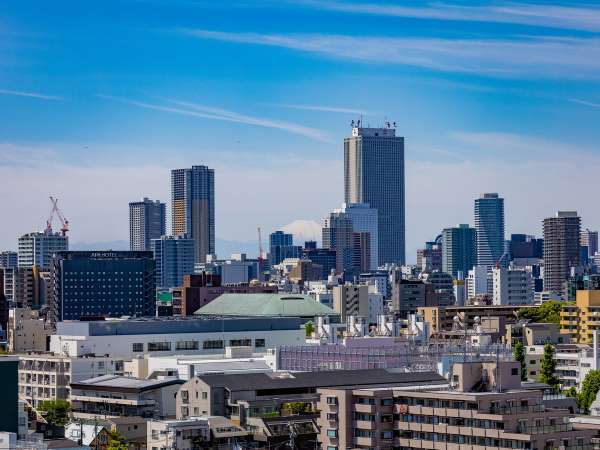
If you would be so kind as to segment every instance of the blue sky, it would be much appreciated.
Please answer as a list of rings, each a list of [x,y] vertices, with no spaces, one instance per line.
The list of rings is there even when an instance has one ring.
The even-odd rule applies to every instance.
[[[600,8],[593,2],[395,2],[318,0],[240,1],[160,0],[78,2],[5,1],[0,5],[0,193],[3,200],[0,248],[14,248],[17,235],[43,226],[49,209],[48,195],[57,196],[72,224],[72,242],[127,240],[127,202],[145,196],[169,200],[169,168],[205,163],[217,170],[217,237],[242,242],[254,239],[257,225],[269,231],[298,219],[318,221],[342,201],[342,141],[351,120],[363,115],[364,123],[379,124],[386,118],[398,122],[398,132],[406,137],[407,179],[407,257],[414,261],[414,249],[449,225],[472,222],[472,200],[482,191],[498,191],[506,198],[507,232],[540,233],[540,221],[558,209],[578,209],[586,227],[598,228],[600,214],[596,205],[600,108]]]

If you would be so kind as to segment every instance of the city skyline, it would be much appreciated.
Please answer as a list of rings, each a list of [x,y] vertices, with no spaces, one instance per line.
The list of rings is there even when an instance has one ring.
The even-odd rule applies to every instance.
[[[477,7],[415,4],[396,9],[384,4],[378,9],[361,2],[265,2],[220,4],[152,1],[128,4],[118,25],[107,19],[120,9],[116,2],[105,2],[103,12],[90,5],[50,6],[11,1],[0,6],[3,74],[0,78],[0,108],[10,112],[0,126],[3,138],[0,144],[0,195],[6,199],[0,244],[1,249],[15,249],[17,236],[42,228],[48,211],[47,196],[55,195],[72,225],[71,243],[127,240],[127,203],[144,196],[169,201],[169,170],[200,164],[216,169],[216,238],[255,243],[257,226],[270,233],[298,219],[318,221],[343,201],[343,138],[350,133],[349,122],[363,116],[366,123],[381,125],[386,117],[398,123],[398,134],[406,137],[406,261],[415,261],[415,251],[446,227],[472,222],[471,202],[481,192],[499,192],[506,200],[506,233],[541,234],[541,221],[558,210],[578,210],[583,228],[598,229],[600,214],[593,206],[595,168],[600,163],[595,126],[600,106],[596,64],[599,9],[582,2],[559,3],[552,12],[530,2],[506,11],[482,2]],[[421,48],[428,65],[415,56],[415,47]],[[217,18],[226,11],[230,19],[226,25]]]

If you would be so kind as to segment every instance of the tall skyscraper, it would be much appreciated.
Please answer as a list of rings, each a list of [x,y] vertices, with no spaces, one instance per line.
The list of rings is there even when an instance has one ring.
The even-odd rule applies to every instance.
[[[467,224],[460,224],[455,227],[447,228],[442,231],[442,271],[451,275],[457,279],[458,272],[462,272],[464,277],[468,276],[468,271],[472,269],[477,263],[476,231]]]
[[[562,294],[563,290],[563,285],[569,276],[571,267],[576,267],[580,265],[580,228],[581,220],[576,211],[558,211],[555,217],[547,218],[543,220],[544,243],[544,290]]]
[[[39,232],[33,232],[21,236],[18,240],[18,267],[28,267],[37,266],[44,271],[48,271],[52,266],[52,258],[55,253],[68,250],[68,237],[59,233],[47,232],[49,233]]]
[[[587,247],[587,257],[592,258],[598,250],[598,231],[591,231],[587,228],[581,231],[580,245],[583,247]]]
[[[275,265],[280,264],[285,258],[300,258],[302,251],[302,247],[293,245],[293,235],[282,231],[275,231],[269,235],[269,264],[272,268]]]
[[[159,239],[153,239],[151,242],[151,249],[153,252],[156,263],[156,287],[166,289],[182,286],[183,276],[193,274],[195,262],[195,242],[191,239],[187,239],[184,234],[177,236],[163,236]]]
[[[214,171],[205,166],[192,166],[192,168],[172,170],[171,175],[172,199],[172,235],[186,234],[188,238],[195,239],[195,262],[200,263],[206,262],[206,255],[215,253],[215,218],[214,189]]]
[[[330,214],[324,221],[324,226],[322,230],[322,236],[323,248],[336,251],[336,271],[339,275],[345,271],[351,271],[354,260],[354,247],[353,224],[351,218],[338,211]]]
[[[345,201],[347,203],[365,203],[378,211],[378,264],[392,263],[405,264],[405,186],[404,163],[404,138],[395,136],[395,129],[388,125],[384,128],[363,128],[359,122],[358,126],[352,128],[352,136],[344,139]]]
[[[129,203],[130,244],[130,250],[135,251],[150,251],[151,239],[157,239],[166,234],[166,205],[157,200],[153,201],[145,197],[142,201]]]
[[[378,211],[367,204],[348,204],[344,203],[340,211],[350,217],[353,224],[353,229],[355,233],[369,233],[369,247],[370,259],[367,265],[370,270],[376,270],[379,264],[378,251]]]
[[[505,232],[504,209],[504,199],[499,197],[497,193],[486,193],[476,200],[474,209],[477,249],[477,266],[493,266],[501,260],[505,250]],[[502,265],[507,265],[508,258],[502,259]]]

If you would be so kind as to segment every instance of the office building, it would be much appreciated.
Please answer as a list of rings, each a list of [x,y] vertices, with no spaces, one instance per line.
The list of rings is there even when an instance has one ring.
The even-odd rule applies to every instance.
[[[403,318],[407,318],[409,314],[415,314],[418,308],[426,306],[428,297],[430,300],[433,296],[433,286],[417,279],[401,279],[394,283],[392,294],[392,309],[396,316]]]
[[[8,269],[16,267],[18,264],[18,253],[11,251],[0,251],[0,268]]]
[[[154,239],[159,239],[166,234],[166,205],[158,200],[153,201],[145,197],[142,201],[129,203],[130,248],[131,251],[151,251],[151,241]]]
[[[354,256],[354,245],[353,226],[352,219],[346,215],[338,211],[333,211],[324,221],[324,225],[322,231],[322,235],[323,247],[326,249],[336,251],[336,273],[340,274],[353,269]]]
[[[455,304],[454,292],[453,277],[448,273],[437,271],[431,272],[422,272],[419,276],[424,282],[431,285],[436,298],[436,305],[442,306],[445,305],[449,306]]]
[[[367,204],[348,204],[344,203],[339,211],[352,219],[353,229],[354,233],[368,233],[370,259],[366,265],[368,270],[376,270],[379,263],[379,258],[378,251],[379,247],[378,238],[378,213],[376,209],[372,208]]]
[[[156,287],[160,289],[166,289],[181,286],[184,275],[188,275],[194,273],[195,261],[195,241],[183,235],[177,236],[165,236],[151,241],[151,247],[156,265]]]
[[[475,229],[466,224],[460,224],[455,227],[445,228],[442,232],[442,271],[451,275],[456,279],[460,271],[465,277],[477,262],[477,246],[476,233]]]
[[[544,290],[559,293],[563,293],[564,283],[569,277],[571,268],[580,266],[580,226],[581,220],[576,211],[558,211],[555,217],[547,218],[543,220],[544,242]]]
[[[474,212],[477,248],[477,265],[484,266],[493,266],[500,262],[503,264],[507,264],[506,258],[500,261],[505,252],[505,231],[504,208],[504,199],[499,197],[497,193],[485,193],[479,198],[475,200]]]
[[[543,259],[543,239],[537,238],[534,236],[522,234],[511,234],[511,238],[509,242],[510,258],[512,260],[518,260]]]
[[[528,305],[533,304],[534,298],[534,287],[531,272],[523,268],[503,267],[496,267],[492,269],[493,289],[493,305]]]
[[[269,235],[269,265],[272,267],[281,263],[284,259],[291,258],[299,258],[302,251],[302,247],[293,245],[293,235],[282,231],[275,231]]]
[[[345,203],[363,203],[378,211],[378,265],[393,263],[400,265],[405,264],[405,182],[404,159],[404,138],[395,135],[395,129],[387,124],[385,128],[364,128],[360,122],[352,130],[352,136],[344,139],[344,165]]]
[[[340,321],[345,322],[348,316],[359,316],[368,319],[369,313],[369,288],[365,285],[355,285],[348,283],[336,286],[333,287],[333,310],[340,315]]]
[[[51,307],[51,317],[53,321],[76,320],[88,316],[97,316],[115,317],[128,316],[138,317],[155,315],[155,263],[151,252],[112,251],[98,252],[73,251],[56,253],[52,274],[53,292],[53,299]]]
[[[251,347],[257,353],[283,345],[293,345],[304,342],[305,334],[301,319],[294,317],[234,317],[217,320],[213,317],[207,318],[140,319],[93,321],[78,321],[57,322],[56,333],[50,337],[50,351],[60,355],[80,356],[93,353],[103,355],[107,354],[127,359],[142,354],[156,355],[193,354],[197,356],[223,354],[225,347]]]
[[[593,257],[598,251],[598,231],[591,231],[587,228],[581,231],[580,244],[582,247],[586,247],[587,251],[587,255],[586,255],[588,259]]]
[[[425,247],[417,250],[417,268],[424,272],[435,271],[442,271],[443,269],[442,257],[443,253],[442,248],[442,244],[438,242],[426,242]]]
[[[335,271],[336,267],[336,251],[324,248],[305,248],[302,253],[303,258],[308,259],[313,262],[313,263],[322,267],[321,279],[326,280],[333,270]]]
[[[215,234],[214,171],[205,166],[192,166],[192,168],[172,170],[171,175],[172,201],[172,235],[185,234],[196,242],[196,263],[202,263],[206,261],[206,256],[215,254]]]
[[[28,267],[37,266],[42,270],[49,270],[52,266],[52,258],[55,253],[68,250],[68,237],[58,233],[33,232],[22,236],[18,239],[18,267]]]

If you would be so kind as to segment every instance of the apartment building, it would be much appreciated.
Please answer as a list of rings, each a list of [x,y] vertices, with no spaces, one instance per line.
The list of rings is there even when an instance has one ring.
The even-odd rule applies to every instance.
[[[49,337],[53,331],[51,325],[39,317],[38,311],[27,308],[14,308],[9,310],[8,325],[7,324],[8,351],[11,353],[19,353],[32,351],[41,352],[46,351],[49,341]]]
[[[576,299],[575,304],[570,303],[562,305],[561,318],[561,333],[571,335],[574,343],[591,344],[594,338],[593,331],[600,327],[600,290],[578,290],[576,293]]]
[[[519,363],[514,362],[454,363],[451,389],[434,389],[415,380],[411,386],[389,386],[379,389],[355,387],[318,389],[322,448],[328,450],[353,448],[374,449],[412,448],[449,449],[519,448],[524,449],[581,448],[588,447],[595,430],[574,430],[569,421],[574,405],[573,398],[551,403],[545,401],[543,390],[529,390],[521,388]]]
[[[46,400],[69,399],[70,393],[70,383],[106,374],[123,374],[123,360],[106,357],[73,357],[48,354],[28,354],[19,356],[19,398],[25,401],[34,407],[38,407],[41,402]]]

